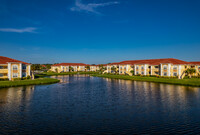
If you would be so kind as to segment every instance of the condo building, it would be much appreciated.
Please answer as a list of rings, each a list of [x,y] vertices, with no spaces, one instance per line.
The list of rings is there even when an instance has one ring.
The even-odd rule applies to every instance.
[[[162,76],[175,77],[182,78],[186,75],[185,74],[186,69],[190,68],[194,68],[196,69],[196,73],[193,75],[199,75],[200,71],[200,62],[188,62],[172,58],[168,58],[166,59],[157,59],[139,60],[134,60],[124,61],[116,63],[110,63],[107,67],[106,73],[110,73],[114,72],[110,69],[113,67],[117,68],[117,70],[119,73],[120,74],[125,74],[132,75],[132,71],[134,74],[135,75],[158,75]]]
[[[66,72],[89,71],[95,71],[93,72],[99,71],[102,67],[105,71],[102,73],[114,73],[130,75],[149,75],[160,76],[177,77],[181,79],[182,78],[186,75],[185,72],[188,68],[192,68],[196,69],[196,73],[193,74],[193,76],[196,76],[200,74],[200,62],[188,62],[177,59],[171,58],[167,58],[163,59],[157,59],[137,60],[131,60],[106,64],[93,65],[89,65],[82,63],[65,63],[55,64],[51,66],[51,71],[58,72],[58,73],[62,72]]]
[[[99,66],[97,65],[90,65],[90,71],[94,71],[95,72],[99,70]]]
[[[20,78],[24,77],[31,76],[31,64],[21,61],[6,57],[2,56],[0,56],[0,78],[8,78],[9,80],[13,80],[15,78]]]
[[[86,66],[89,66],[87,64],[81,63],[58,63],[60,64],[56,64],[52,65],[50,71],[61,73],[62,72],[72,72],[83,71],[87,71]]]

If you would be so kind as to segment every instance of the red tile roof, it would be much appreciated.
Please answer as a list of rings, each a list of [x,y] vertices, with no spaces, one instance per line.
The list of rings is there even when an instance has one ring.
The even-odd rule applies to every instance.
[[[0,64],[8,64],[8,62],[13,62],[14,64],[14,62],[18,63],[22,63],[28,65],[31,63],[28,63],[21,61],[10,58],[2,56],[0,56]]]
[[[200,65],[200,61],[195,61],[191,62],[188,62],[195,65]]]
[[[128,64],[133,65],[138,64],[142,64],[157,65],[166,63],[170,63],[175,65],[176,64],[191,64],[191,63],[177,59],[171,58],[167,58],[163,59],[153,59],[139,60],[132,60],[124,61],[116,63],[111,63],[111,65],[121,65]]]
[[[79,63],[61,63],[52,65],[53,66],[87,66],[89,64]]]

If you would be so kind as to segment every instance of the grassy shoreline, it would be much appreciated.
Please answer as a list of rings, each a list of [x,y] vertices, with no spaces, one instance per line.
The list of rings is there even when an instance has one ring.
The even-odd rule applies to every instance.
[[[47,72],[43,72],[45,73],[37,74],[35,76],[36,78],[40,77],[51,76],[66,75],[70,75],[81,74],[98,74],[98,72],[65,72],[61,73]]]
[[[99,77],[114,79],[121,79],[126,80],[141,81],[151,82],[160,83],[170,84],[179,85],[189,86],[200,87],[200,79],[195,78],[187,79],[180,79],[172,78],[174,79],[170,78],[172,79],[165,78],[149,77],[133,76],[117,75],[112,75],[100,74],[102,75],[98,74],[93,74],[90,76]]]
[[[26,80],[12,81],[0,81],[0,88],[12,87],[21,86],[33,85],[37,85],[50,84],[59,82],[59,81],[58,79],[48,78],[37,78],[39,79],[31,80]]]

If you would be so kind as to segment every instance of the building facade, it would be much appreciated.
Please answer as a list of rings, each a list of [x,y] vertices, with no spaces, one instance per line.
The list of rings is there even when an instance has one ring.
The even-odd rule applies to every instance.
[[[20,78],[24,77],[31,76],[31,64],[21,61],[17,60],[2,56],[0,56],[0,78],[4,78],[4,79],[8,78],[9,80],[13,80],[15,78]]]
[[[128,75],[144,75],[158,76],[175,77],[182,78],[186,75],[185,71],[189,68],[193,68],[196,69],[196,73],[193,74],[193,76],[196,76],[200,74],[200,62],[188,62],[177,59],[171,58],[168,58],[164,59],[157,59],[137,60],[133,60],[118,62],[106,64],[96,65],[89,65],[81,63],[63,63],[52,65],[51,70],[51,71],[58,72],[58,73],[62,72],[91,71],[95,71],[93,72],[100,71],[103,67],[103,73],[123,74]],[[87,67],[90,66],[89,71]]]
[[[87,71],[87,68],[85,68],[89,65],[82,63],[58,63],[60,64],[56,64],[52,65],[50,71],[61,73],[62,72],[72,72],[83,71]]]
[[[107,67],[107,71],[106,69],[105,73],[112,73],[111,67],[116,67],[119,74],[136,75],[155,75],[173,77],[183,78],[185,76],[185,72],[188,68],[192,68],[196,69],[196,73],[194,73],[194,77],[195,76],[199,75],[200,71],[200,62],[188,62],[176,59],[170,58],[166,58],[168,59],[156,59],[140,60],[136,60],[124,61],[116,63],[110,63]]]

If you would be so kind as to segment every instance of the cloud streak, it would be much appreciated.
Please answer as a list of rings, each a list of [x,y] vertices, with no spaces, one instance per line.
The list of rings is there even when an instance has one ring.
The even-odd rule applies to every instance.
[[[27,27],[27,28],[18,29],[14,28],[0,28],[0,31],[3,32],[9,32],[22,33],[28,32],[29,33],[37,33],[34,31],[38,28],[31,27]]]
[[[111,5],[119,4],[119,2],[115,1],[114,2],[100,3],[92,3],[84,4],[80,1],[82,0],[76,0],[75,2],[75,6],[69,9],[72,11],[82,12],[82,11],[84,12],[98,14],[102,14],[96,10],[96,8],[101,7],[103,7]]]

